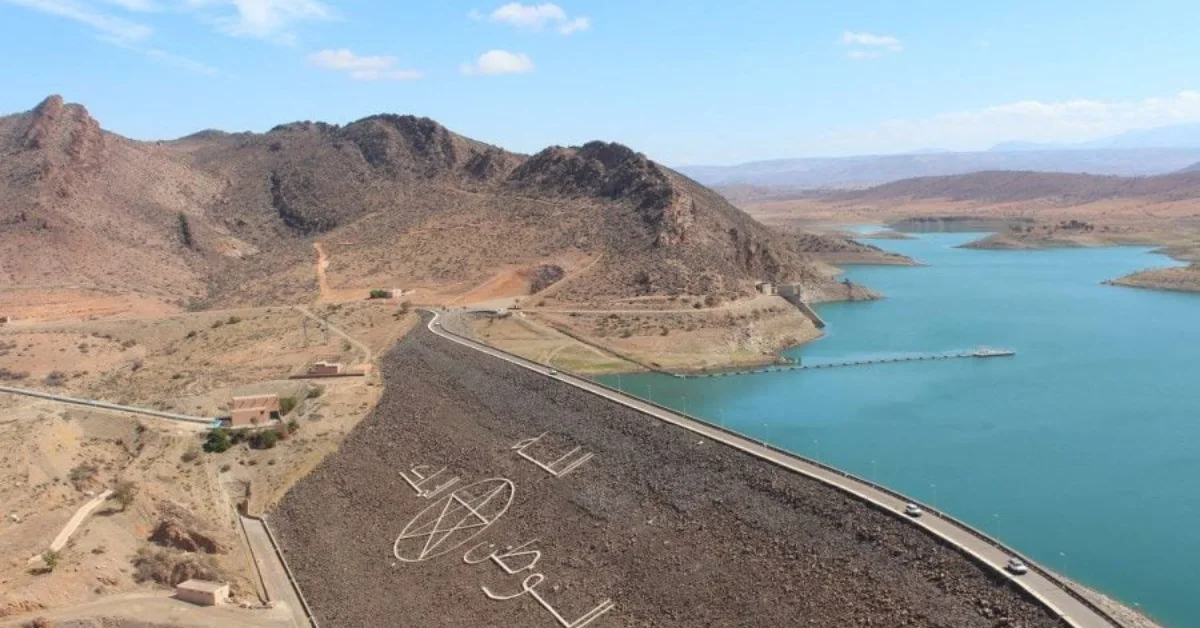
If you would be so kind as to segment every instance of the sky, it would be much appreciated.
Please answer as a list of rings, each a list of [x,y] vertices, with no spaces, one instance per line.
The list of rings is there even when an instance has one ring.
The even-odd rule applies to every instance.
[[[471,0],[0,0],[0,113],[27,111],[52,92],[85,105],[106,129],[141,140],[170,139],[204,129],[265,131],[280,123],[308,119],[343,124],[378,112],[431,116],[460,134],[523,153],[598,139],[621,142],[671,165],[730,164],[763,159],[896,153],[924,150],[981,150],[1006,141],[1069,142],[1095,139],[1128,130],[1200,121],[1200,39],[1194,35],[1200,8],[1193,0],[1003,0],[825,0],[561,0],[529,3]]]

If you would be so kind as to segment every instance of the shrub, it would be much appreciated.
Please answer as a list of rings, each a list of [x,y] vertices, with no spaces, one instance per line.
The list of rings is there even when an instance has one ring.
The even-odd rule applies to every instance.
[[[387,299],[391,297],[390,291],[382,289],[372,289],[369,293],[369,299]]]
[[[47,572],[52,572],[58,565],[61,561],[61,553],[51,549],[47,549],[41,556]]]
[[[240,317],[231,315],[227,320],[225,324],[231,325],[235,325],[243,321]]]
[[[222,453],[228,450],[231,445],[229,431],[222,428],[215,428],[208,433],[205,443],[203,446],[204,451],[210,453]]]
[[[286,424],[288,434],[293,434],[299,431],[300,427],[299,423],[293,419]]]
[[[279,439],[279,434],[274,430],[263,430],[254,433],[250,438],[250,446],[255,449],[271,449],[275,447]]]
[[[26,372],[22,372],[12,371],[6,368],[0,368],[0,380],[7,381],[19,381],[27,378],[29,374]]]
[[[189,449],[183,453],[181,457],[181,461],[185,463],[190,463],[196,460],[199,456],[199,452],[194,449]]]
[[[61,387],[66,382],[66,375],[59,371],[55,370],[46,375],[42,382],[47,386],[54,387]]]
[[[136,483],[129,481],[122,481],[117,483],[112,496],[120,505],[122,511],[126,510],[135,501],[139,488]]]
[[[184,306],[185,310],[192,312],[197,312],[207,310],[210,306],[206,300],[194,298],[188,300]]]
[[[181,212],[178,215],[178,222],[181,240],[185,247],[192,248],[194,244],[192,234],[187,216]]]
[[[280,398],[280,412],[281,416],[285,416],[291,413],[298,406],[298,399],[294,396],[287,397]]]
[[[81,464],[70,470],[68,478],[77,490],[82,490],[85,485],[95,478],[98,472],[98,467],[88,464]]]
[[[306,398],[311,399],[316,399],[323,395],[324,390],[323,387],[317,386],[308,390],[306,394]]]

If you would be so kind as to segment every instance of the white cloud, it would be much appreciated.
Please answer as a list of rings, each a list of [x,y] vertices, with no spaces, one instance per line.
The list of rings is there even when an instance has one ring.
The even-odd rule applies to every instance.
[[[142,40],[150,36],[153,30],[150,26],[110,15],[93,7],[88,3],[76,0],[0,0],[2,2],[35,10],[47,14],[71,20],[88,26],[107,38],[122,41]]]
[[[117,6],[130,11],[145,12],[157,11],[159,8],[154,0],[101,0],[106,3]]]
[[[529,56],[523,53],[514,53],[502,50],[491,50],[480,55],[476,62],[463,64],[460,68],[463,73],[469,75],[481,74],[486,75],[519,74],[532,72],[535,68],[533,61]]]
[[[896,119],[867,127],[830,133],[818,138],[818,142],[837,154],[861,154],[910,151],[933,146],[955,150],[982,150],[1002,142],[1018,140],[1055,143],[1088,141],[1131,130],[1200,121],[1200,91],[1186,90],[1165,98],[1149,98],[1138,101],[1105,101],[1081,99],[1055,102],[1027,100],[973,110],[945,113],[919,119]]]
[[[209,76],[215,76],[221,74],[219,70],[202,62],[166,51],[159,48],[143,46],[119,39],[102,36],[100,39],[123,49],[157,60],[166,65]]]
[[[221,74],[216,68],[191,58],[173,53],[146,43],[153,35],[153,28],[148,25],[128,20],[105,12],[96,3],[85,0],[0,0],[0,2],[25,7],[86,25],[95,31],[96,38],[103,42],[152,59],[164,65],[210,76]],[[148,12],[157,10],[158,6],[150,0],[102,0],[108,4],[115,5],[130,11]]]
[[[903,43],[897,37],[889,35],[880,35],[864,32],[844,31],[839,44],[852,48],[847,54],[852,59],[866,59],[879,57],[886,53],[897,53],[904,50]]]
[[[360,56],[347,49],[323,50],[309,56],[310,63],[318,67],[346,72],[352,79],[365,81],[388,80],[413,80],[423,78],[423,72],[397,68],[398,58],[391,56]]]
[[[285,44],[294,43],[296,38],[291,29],[294,24],[303,22],[327,21],[335,18],[334,9],[318,0],[186,0],[190,7],[199,9],[226,8],[226,12],[213,18],[214,22],[222,32],[233,36],[252,37]]]
[[[880,57],[883,53],[876,50],[860,50],[856,49],[848,52],[848,56],[852,59],[867,59]]]
[[[536,31],[542,30],[552,25],[563,36],[590,29],[592,21],[587,17],[577,16],[572,18],[559,6],[553,3],[531,4],[526,5],[518,2],[511,2],[495,9],[489,16],[474,8],[468,14],[469,18],[475,20],[489,19],[494,22],[506,24],[518,28]]]
[[[558,26],[558,32],[563,35],[569,35],[576,32],[589,30],[591,26],[591,20],[587,17],[577,17]]]

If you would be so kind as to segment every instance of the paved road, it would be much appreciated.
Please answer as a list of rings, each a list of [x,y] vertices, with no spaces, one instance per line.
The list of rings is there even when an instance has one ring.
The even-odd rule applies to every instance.
[[[907,500],[876,488],[862,481],[846,477],[823,467],[767,447],[760,443],[725,431],[609,389],[588,380],[560,373],[554,377],[563,382],[626,406],[668,423],[678,426],[820,481],[891,511],[901,518]],[[913,523],[942,538],[1013,580],[1072,626],[1080,628],[1109,628],[1117,624],[1098,611],[1073,596],[1055,581],[1033,570],[1020,577],[1010,576],[1004,568],[1012,554],[984,540],[961,524],[928,513],[919,519],[908,519]],[[436,312],[429,324],[430,331],[444,338],[514,364],[549,376],[548,368],[447,332],[442,327],[444,313]]]
[[[172,420],[202,426],[211,424],[212,418],[199,417],[108,403],[100,401],[75,398],[28,389],[0,386],[0,392],[44,399],[61,403],[84,406],[99,409],[116,411]]]
[[[294,627],[308,627],[310,623],[303,606],[279,557],[263,522],[257,519],[246,517],[239,514],[241,524],[244,528],[257,569],[260,575],[269,600],[288,609],[291,614]]]

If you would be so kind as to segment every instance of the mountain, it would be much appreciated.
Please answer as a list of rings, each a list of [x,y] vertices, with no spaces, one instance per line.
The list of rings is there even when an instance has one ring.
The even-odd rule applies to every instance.
[[[1007,170],[1076,173],[1124,176],[1151,176],[1176,171],[1200,160],[1200,146],[1184,148],[1109,148],[1082,150],[1030,150],[1041,146],[1019,144],[1006,151],[936,153],[828,158],[792,159],[756,162],[732,166],[681,166],[680,171],[708,186],[768,186],[801,189],[828,189],[865,187],[914,177],[943,176],[982,171]]]
[[[1006,142],[992,147],[990,151],[1069,150],[1113,149],[1200,149],[1200,123],[1186,123],[1145,129],[1130,130],[1117,135],[1085,142],[1063,143]]]
[[[897,202],[922,199],[938,199],[992,203],[1005,203],[1040,200],[1060,205],[1077,205],[1115,199],[1138,199],[1147,203],[1158,203],[1200,199],[1200,171],[1178,173],[1153,177],[1123,177],[1037,172],[1000,171],[996,172],[981,172],[955,176],[914,178],[885,184],[864,190],[847,191],[826,197],[832,201],[882,201]]]
[[[399,286],[419,289],[433,300],[450,298],[503,273],[556,265],[583,275],[559,290],[556,298],[585,301],[651,294],[749,294],[756,280],[798,281],[819,289],[833,284],[828,270],[812,253],[847,252],[873,254],[874,249],[841,239],[779,232],[759,224],[716,193],[622,145],[595,142],[579,147],[552,147],[528,157],[460,136],[428,118],[379,114],[344,126],[312,122],[285,123],[264,134],[205,131],[170,142],[135,142],[102,130],[83,107],[53,96],[30,112],[0,118],[0,194],[9,201],[0,210],[0,266],[7,284],[21,286],[92,285],[115,292],[133,292],[176,304],[199,298],[231,305],[311,300],[318,293],[313,245],[320,242],[329,255],[329,282],[356,289]]]

